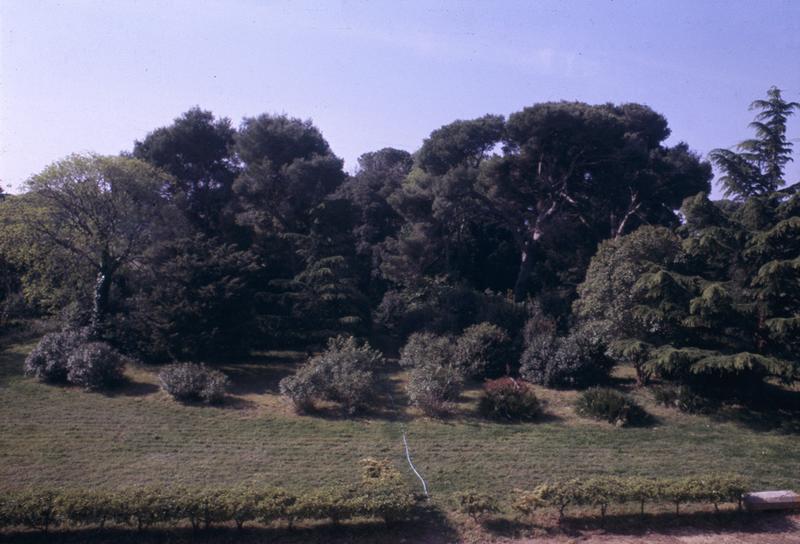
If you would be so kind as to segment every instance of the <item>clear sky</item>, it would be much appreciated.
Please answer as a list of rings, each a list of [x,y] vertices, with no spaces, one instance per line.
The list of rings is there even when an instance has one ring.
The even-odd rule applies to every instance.
[[[748,104],[776,84],[790,100],[800,101],[800,0],[723,1],[508,1],[289,1],[66,1],[0,0],[0,178],[5,189],[15,191],[27,177],[72,152],[92,151],[109,155],[131,149],[133,142],[197,104],[238,124],[243,117],[268,112],[312,119],[351,171],[359,154],[388,146],[414,151],[432,130],[451,121],[493,113],[508,114],[536,102],[566,99],[595,103],[632,101],[646,103],[667,117],[673,132],[670,143],[683,140],[702,155],[715,147],[727,147],[750,136]],[[800,143],[790,168],[789,181],[800,181]],[[793,119],[788,137],[800,142],[800,120]]]

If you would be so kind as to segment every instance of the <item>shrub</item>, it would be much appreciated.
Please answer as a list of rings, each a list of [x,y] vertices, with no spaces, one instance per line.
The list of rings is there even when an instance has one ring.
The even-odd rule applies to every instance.
[[[68,370],[67,366],[68,358],[75,348],[87,340],[87,332],[83,329],[67,329],[59,332],[51,333],[45,335],[27,357],[24,364],[25,373],[42,381],[53,383],[63,383],[67,381]]]
[[[292,511],[293,506],[297,501],[297,497],[288,493],[281,489],[274,489],[266,491],[261,491],[257,507],[258,517],[263,523],[268,524],[284,518],[288,520],[291,525],[295,515]]]
[[[435,415],[444,410],[446,403],[457,399],[463,387],[463,376],[460,369],[454,364],[453,351],[453,342],[451,337],[434,335],[430,333],[417,333],[412,335],[400,353],[400,365],[410,368],[406,391],[413,405],[419,406],[426,414]]]
[[[387,523],[408,518],[416,507],[415,497],[405,485],[400,471],[387,459],[366,458],[361,460],[362,474],[362,480],[354,491],[354,499],[358,513],[364,516],[381,518]]]
[[[163,489],[155,487],[140,487],[129,489],[117,495],[117,504],[114,517],[115,521],[127,524],[134,524],[139,531],[154,524],[173,521],[189,517],[188,513],[191,509],[187,505],[186,501],[193,499],[192,495],[183,490],[173,490],[169,492]]]
[[[102,528],[108,520],[112,520],[117,516],[116,509],[118,502],[114,496],[107,492],[76,490],[61,493],[57,500],[57,510],[61,518],[75,526],[88,526],[95,525]]]
[[[658,403],[668,407],[676,408],[682,412],[691,413],[707,413],[713,411],[717,408],[718,403],[712,399],[696,393],[691,387],[684,385],[678,386],[663,386],[653,387],[652,391],[654,398]]]
[[[477,524],[481,518],[487,515],[498,511],[498,507],[496,499],[488,494],[475,491],[467,491],[465,492],[457,493],[455,497],[458,507],[458,511],[471,517]]]
[[[592,478],[583,480],[577,479],[566,481],[542,484],[529,491],[519,491],[512,505],[514,509],[525,515],[529,515],[537,508],[546,507],[557,508],[561,518],[567,506],[592,506],[599,507],[603,518],[610,504],[620,504],[635,502],[640,504],[640,510],[643,514],[645,501],[668,501],[675,505],[677,514],[680,510],[680,505],[689,502],[713,504],[716,510],[719,503],[728,502],[741,504],[742,496],[747,487],[747,482],[738,476],[718,476],[691,477],[675,479],[662,479],[603,477]]]
[[[528,381],[550,387],[585,387],[599,383],[607,377],[613,365],[613,361],[606,355],[605,345],[600,335],[600,331],[588,326],[580,327],[563,338],[556,335],[554,326],[542,326],[541,322],[529,321],[525,328],[525,348],[520,361],[520,375]]]
[[[621,426],[632,424],[643,423],[646,419],[646,414],[643,409],[625,395],[613,389],[595,387],[587,390],[579,396],[576,405],[576,409],[579,415],[602,420]]]
[[[321,520],[328,519],[334,524],[352,518],[358,511],[358,505],[348,490],[337,488],[329,488],[327,489],[320,489],[301,495],[287,510],[287,514],[294,519],[313,520]]]
[[[81,386],[90,390],[95,390],[113,386],[120,383],[123,379],[124,361],[121,355],[107,344],[103,342],[90,342],[81,345],[74,349],[67,360],[67,379],[70,383]]]
[[[483,395],[480,401],[479,410],[484,416],[494,419],[513,421],[528,421],[533,420],[540,416],[542,411],[540,403],[530,386],[525,382],[509,378],[503,378],[485,382]]]
[[[58,525],[60,521],[57,510],[58,493],[48,490],[28,490],[6,497],[3,502],[2,509],[6,512],[3,516],[10,526],[19,526],[23,525],[32,529],[38,529],[46,534],[50,527]]]
[[[488,322],[467,327],[458,338],[454,347],[454,363],[466,377],[479,378],[499,376],[511,368],[511,341],[506,331]]]
[[[348,413],[352,414],[365,407],[373,398],[377,380],[377,369],[384,363],[382,354],[365,343],[361,346],[354,337],[339,336],[329,340],[325,351],[307,362],[293,375],[282,380],[280,384],[281,393],[292,401],[297,410],[307,410],[312,408],[315,400],[327,400],[338,402]]]
[[[190,363],[175,363],[165,366],[159,373],[159,378],[163,389],[174,398],[181,401],[198,400],[208,403],[220,402],[224,397],[229,381],[226,375],[219,371],[211,369],[204,364]]]

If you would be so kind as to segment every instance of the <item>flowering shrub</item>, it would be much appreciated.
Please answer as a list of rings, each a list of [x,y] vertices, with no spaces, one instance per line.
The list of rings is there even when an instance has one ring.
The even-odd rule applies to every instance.
[[[540,402],[528,383],[510,378],[501,378],[496,380],[488,381],[484,384],[483,395],[480,400],[479,409],[484,416],[494,419],[510,421],[528,421],[533,420],[540,416],[542,411]]]

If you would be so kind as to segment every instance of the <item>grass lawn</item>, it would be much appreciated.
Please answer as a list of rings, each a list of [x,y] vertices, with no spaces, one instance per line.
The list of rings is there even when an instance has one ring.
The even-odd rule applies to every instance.
[[[447,502],[450,492],[474,488],[504,493],[546,480],[601,474],[667,476],[728,472],[746,475],[760,488],[798,487],[800,470],[800,436],[796,432],[759,429],[759,418],[723,420],[684,414],[655,405],[648,391],[632,392],[658,422],[646,428],[622,428],[576,418],[570,407],[576,393],[536,390],[547,403],[548,417],[541,423],[510,425],[483,421],[473,413],[477,391],[468,391],[451,419],[431,421],[406,408],[402,390],[403,374],[391,374],[384,396],[392,394],[396,408],[353,420],[343,419],[332,413],[313,416],[295,416],[277,395],[277,383],[299,361],[290,354],[264,354],[225,369],[233,379],[232,393],[224,406],[210,407],[178,404],[159,390],[154,369],[147,367],[128,368],[129,383],[111,395],[84,392],[78,389],[41,384],[22,375],[23,359],[33,344],[14,345],[0,353],[0,490],[30,486],[123,487],[141,483],[211,485],[250,481],[300,490],[357,479],[359,459],[369,456],[390,458],[406,471],[401,435],[405,427],[415,464],[427,480],[434,500]],[[623,386],[630,386],[624,371],[617,378]]]

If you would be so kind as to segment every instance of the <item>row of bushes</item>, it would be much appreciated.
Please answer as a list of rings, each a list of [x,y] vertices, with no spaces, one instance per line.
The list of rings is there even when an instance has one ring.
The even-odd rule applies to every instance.
[[[45,334],[27,357],[24,364],[25,373],[47,383],[77,385],[89,390],[100,390],[110,388],[123,382],[126,358],[108,344],[93,338],[88,328],[68,328],[61,331]],[[229,383],[228,378],[221,372],[196,363],[173,363],[162,368],[159,375],[162,388],[175,399],[183,401],[202,401],[208,403],[218,402],[223,399]]]
[[[694,503],[713,504],[716,511],[721,503],[735,503],[741,508],[742,498],[748,487],[747,481],[739,476],[715,475],[703,477],[690,477],[671,479],[664,478],[616,477],[601,477],[586,479],[573,479],[568,481],[542,484],[529,491],[519,491],[512,505],[515,510],[524,515],[529,515],[538,508],[557,508],[560,519],[568,506],[584,507],[598,507],[603,518],[609,505],[638,504],[643,514],[646,503],[672,503],[679,514],[681,504]]]
[[[247,522],[258,522],[266,525],[282,521],[291,526],[295,521],[329,519],[333,524],[352,518],[378,518],[388,522],[407,519],[413,515],[418,503],[417,498],[403,486],[372,482],[353,486],[322,489],[303,494],[293,494],[280,489],[263,489],[244,487],[210,490],[139,488],[122,491],[31,491],[7,493],[0,497],[0,528],[25,527],[46,531],[55,526],[90,527],[102,528],[108,524],[122,524],[136,527],[140,530],[156,524],[173,525],[183,523],[191,524],[194,529],[207,528],[215,524],[235,523],[240,530]]]
[[[24,366],[25,373],[42,381],[53,383],[68,383],[92,390],[104,389],[116,385],[122,381],[125,361],[123,356],[106,343],[93,339],[87,329],[66,329],[62,331],[46,334],[26,358]]]
[[[513,357],[511,340],[504,330],[490,323],[480,323],[466,328],[460,336],[454,337],[425,332],[412,334],[401,351],[399,364],[410,371],[406,391],[411,402],[429,415],[435,415],[443,411],[448,403],[460,397],[465,379],[478,379],[498,376],[509,371]]]
[[[420,333],[411,336],[400,354],[400,365],[410,370],[407,391],[410,401],[428,414],[438,414],[447,403],[459,398],[465,379],[499,375],[508,370],[511,359],[511,340],[503,329],[489,323],[481,323],[467,328],[457,337]],[[351,414],[366,407],[375,397],[379,370],[386,364],[382,354],[367,343],[361,343],[352,337],[339,336],[329,340],[325,350],[302,365],[295,374],[282,380],[280,384],[281,393],[301,412],[312,410],[316,401],[336,401],[346,412]]]
[[[689,503],[700,504],[713,504],[715,512],[722,503],[735,503],[740,509],[743,496],[747,489],[747,482],[742,477],[726,475],[715,475],[704,477],[690,477],[674,479],[652,479],[637,477],[599,477],[587,479],[574,479],[562,482],[542,484],[528,491],[518,490],[510,505],[513,510],[524,516],[529,516],[539,509],[557,509],[562,520],[567,507],[597,507],[603,520],[610,505],[638,504],[640,513],[644,514],[646,503],[670,503],[675,506],[676,514],[680,514],[680,505]],[[500,501],[492,495],[476,491],[458,492],[454,497],[458,511],[472,517],[477,523],[482,517],[500,511]]]

